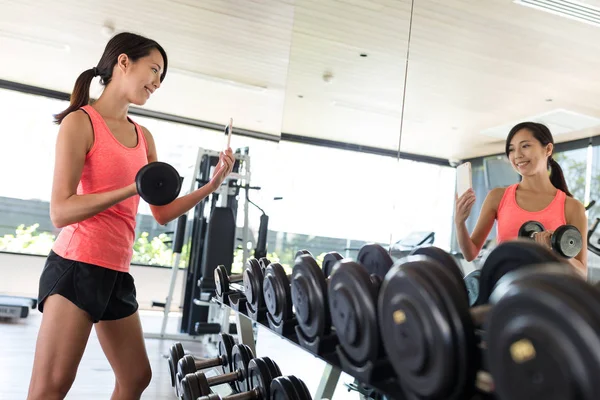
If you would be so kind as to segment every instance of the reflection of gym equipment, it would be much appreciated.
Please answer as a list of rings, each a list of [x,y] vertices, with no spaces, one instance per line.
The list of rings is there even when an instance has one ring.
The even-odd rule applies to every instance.
[[[404,257],[408,255],[416,248],[426,245],[433,245],[435,241],[435,232],[423,231],[415,231],[417,232],[412,232],[407,236],[393,244],[390,249],[390,255],[395,258],[399,259]]]

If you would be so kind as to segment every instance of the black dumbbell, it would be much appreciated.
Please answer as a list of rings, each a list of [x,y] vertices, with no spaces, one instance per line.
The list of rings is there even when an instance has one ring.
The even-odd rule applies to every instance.
[[[508,275],[499,282],[489,302],[494,305],[487,316],[485,337],[487,348],[485,359],[494,381],[495,397],[501,400],[519,400],[536,398],[570,400],[590,400],[600,398],[600,353],[600,290],[585,281],[571,268],[567,268],[562,264],[547,264],[535,269],[517,271]]]
[[[337,252],[330,252],[325,254],[322,264],[321,269],[323,274],[326,279],[330,277],[338,261],[342,260],[344,257]]]
[[[554,231],[551,237],[551,245],[552,249],[562,256],[568,258],[572,258],[579,254],[583,247],[583,239],[580,231],[575,226],[566,224],[559,227]],[[536,221],[527,221],[519,229],[518,237],[533,238],[535,234],[545,231],[544,225]]]
[[[254,357],[252,351],[247,345],[241,344],[236,344],[233,349],[232,354],[232,370],[233,371],[212,377],[207,377],[202,371],[187,373],[181,381],[181,391],[184,400],[194,400],[201,396],[208,395],[211,391],[210,387],[225,383],[234,383],[237,391],[243,391],[248,390],[247,380],[248,372],[248,366],[250,362]]]
[[[217,297],[222,299],[224,294],[230,291],[229,283],[235,283],[243,281],[243,274],[235,274],[229,275],[224,265],[218,265],[214,271],[215,290]]]
[[[187,355],[178,360],[176,370],[177,371],[175,380],[178,393],[180,393],[180,383],[186,375],[203,369],[222,366],[224,373],[229,373],[233,371],[233,351],[235,344],[233,337],[229,334],[222,332],[221,334],[221,339],[218,346],[218,356],[213,358],[199,359]]]
[[[330,278],[339,261],[344,258],[338,253],[332,252],[325,254],[321,268],[311,255],[302,255],[296,258],[291,277],[291,297],[298,323],[304,339],[310,343],[315,343],[316,339],[325,337],[331,333],[331,317],[327,294],[327,289]]]
[[[168,204],[177,198],[180,192],[183,179],[179,174],[176,169],[169,164],[157,161],[149,163],[140,169],[136,175],[135,181],[138,193],[143,200],[152,205],[160,206]]]
[[[385,278],[378,299],[378,319],[385,350],[396,373],[405,388],[416,396],[424,398],[468,398],[476,392],[476,377],[480,369],[481,349],[486,347],[481,342],[481,331],[484,327],[484,320],[491,307],[487,301],[481,306],[470,307],[464,280],[459,277],[461,273],[454,262],[445,264],[430,257],[410,256],[397,262]],[[499,247],[507,259],[509,254],[514,253],[516,246],[525,246],[546,255],[549,260],[558,259],[551,251],[533,243],[506,242]],[[569,264],[559,263],[562,268],[569,269]],[[496,272],[502,276],[504,271],[500,268]],[[482,284],[486,270],[482,268]],[[492,273],[488,279],[495,279],[496,275]]]
[[[481,275],[481,270],[475,270],[465,276],[464,280],[468,295],[469,302],[470,307],[475,305],[479,296],[480,279]]]
[[[193,356],[186,356],[184,349],[181,343],[174,343],[169,350],[169,355],[167,359],[168,363],[172,386],[176,388],[182,377],[180,373],[178,377],[178,362],[185,357],[187,357],[185,364],[188,372],[190,365],[206,361],[206,358],[201,358]],[[235,342],[232,335],[225,333],[221,333],[221,337],[218,345],[219,355],[227,355],[229,359]],[[230,369],[229,364],[223,368],[226,369]],[[193,372],[196,370],[196,366],[195,368]]]
[[[245,297],[247,301],[246,307],[251,318],[257,320],[261,318],[260,314],[265,307],[264,302],[262,284],[263,286],[264,274],[264,270],[266,266],[264,262],[262,264],[254,258],[249,258],[244,266],[243,275],[243,288]]]
[[[269,400],[274,399],[271,394],[271,384],[276,378],[281,376],[281,372],[275,363],[266,361],[267,357],[251,359],[248,369],[248,380],[251,390],[244,392],[222,397],[217,394],[211,394],[198,398],[198,400]],[[295,394],[290,389],[287,393]]]
[[[424,256],[432,259],[444,265],[454,274],[457,279],[464,281],[464,285],[461,285],[460,291],[466,294],[470,306],[474,305],[478,296],[479,290],[479,279],[480,271],[478,270],[471,273],[463,278],[463,273],[462,269],[454,257],[442,249],[431,245],[415,248],[409,255],[414,256]]]
[[[535,268],[541,264],[558,262],[567,263],[564,258],[562,258],[555,252],[538,243],[533,241],[514,240],[501,243],[489,253],[484,262],[480,271],[478,294],[477,300],[470,304],[473,306],[487,304],[490,296],[495,286],[501,277],[514,270],[528,268]],[[473,286],[478,282],[470,282]]]
[[[276,327],[281,334],[281,326],[284,322],[294,318],[293,311],[293,302],[292,297],[293,289],[291,283],[291,279],[292,275],[288,275],[280,264],[275,263],[268,266],[264,272],[263,293],[268,312],[268,318],[271,325],[275,330]],[[340,260],[342,256],[335,252],[331,252],[325,255],[323,262],[323,274],[326,269],[330,273],[336,261]],[[312,254],[306,250],[301,250],[296,253],[295,263],[302,258],[306,258],[312,260],[314,265],[318,266]]]
[[[376,310],[377,306],[377,298],[382,278],[393,264],[393,260],[387,251],[377,244],[369,244],[362,247],[358,256],[359,262],[345,259],[338,262],[334,272],[331,276],[328,288],[328,303],[332,321],[342,350],[341,354],[349,363],[348,367],[359,369],[370,363],[376,363],[382,356]],[[363,260],[364,264],[359,260]]]
[[[281,376],[274,379],[271,383],[270,389],[271,393],[271,400],[312,400],[312,397],[305,383],[294,375],[290,375],[288,376]]]
[[[266,306],[263,291],[263,284],[266,270],[271,263],[267,258],[261,258],[261,260],[249,259],[246,263],[243,274],[244,294],[247,300],[246,307],[251,318],[258,320],[261,318],[261,310],[266,310]],[[306,253],[311,254],[306,250],[301,250],[296,253],[296,255]]]
[[[268,312],[267,316],[270,326],[274,329],[283,329],[282,324],[287,321],[293,318],[290,284],[290,277],[285,271],[282,265],[278,263],[271,263],[264,271],[263,286],[263,297]]]

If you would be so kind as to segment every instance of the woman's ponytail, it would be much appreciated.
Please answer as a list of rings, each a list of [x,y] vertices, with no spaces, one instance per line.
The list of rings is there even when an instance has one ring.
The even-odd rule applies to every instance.
[[[569,198],[574,196],[569,192],[568,188],[562,169],[556,160],[550,156],[548,160],[548,163],[551,170],[550,176],[550,180],[554,187],[564,192]]]
[[[93,68],[85,71],[77,78],[70,100],[70,104],[69,107],[60,113],[55,115],[55,123],[60,124],[65,117],[72,112],[75,111],[89,103],[89,95],[91,83],[93,79],[97,74],[97,68]]]

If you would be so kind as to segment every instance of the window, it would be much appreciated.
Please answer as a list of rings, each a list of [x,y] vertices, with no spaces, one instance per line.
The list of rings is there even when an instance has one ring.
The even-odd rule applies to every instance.
[[[449,248],[452,225],[454,182],[454,169],[388,157],[288,142],[278,143],[244,137],[233,136],[232,149],[248,147],[251,160],[251,184],[262,189],[250,191],[250,199],[264,210],[269,217],[268,251],[272,257],[289,266],[297,249],[306,248],[318,256],[329,251],[338,251],[347,256],[355,256],[358,248],[367,242],[377,242],[386,246],[416,231],[436,231],[436,246]],[[3,122],[2,140],[4,145],[0,147],[0,167],[5,171],[0,189],[0,250],[47,254],[58,231],[48,218],[54,160],[54,149],[58,127],[52,121],[52,115],[64,109],[67,102],[0,89],[0,116]],[[189,191],[198,148],[221,150],[225,143],[225,135],[221,132],[134,115],[133,120],[149,129],[155,140],[159,159],[173,165],[184,178],[182,195]],[[133,262],[154,265],[169,265],[171,248],[164,244],[165,232],[175,230],[175,221],[166,227],[158,225],[151,215],[148,205],[141,200],[137,218],[137,235]],[[257,208],[249,206],[250,229],[256,239],[261,213]],[[238,227],[243,225],[243,213],[238,211]],[[240,195],[240,211],[245,198]],[[183,256],[182,265],[188,263]]]
[[[574,195],[572,196],[586,205],[586,200],[585,196],[586,192],[586,175],[588,156],[588,152],[587,147],[584,148],[554,153],[553,157],[560,165],[569,190]]]

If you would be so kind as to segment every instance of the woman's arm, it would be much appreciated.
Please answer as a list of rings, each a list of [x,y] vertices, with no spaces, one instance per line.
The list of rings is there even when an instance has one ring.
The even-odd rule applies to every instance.
[[[59,228],[85,220],[136,194],[137,190],[135,183],[119,189],[103,193],[79,195],[77,193],[77,187],[80,180],[86,156],[93,143],[93,128],[87,115],[82,111],[77,111],[68,115],[62,122],[60,126],[56,144],[55,163],[50,209],[50,216],[54,225]]]
[[[489,192],[485,199],[477,222],[473,232],[470,236],[465,223],[475,199],[474,193],[470,190],[457,199],[455,217],[455,221],[457,236],[457,240],[462,253],[466,260],[470,262],[476,258],[484,244],[493,226],[500,201],[504,193],[505,188],[496,188]]]
[[[158,206],[150,205],[151,212],[158,223],[164,225],[177,218],[190,210],[198,203],[218,189],[225,178],[232,170],[234,161],[233,154],[229,148],[224,155],[222,154],[220,158],[223,162],[224,166],[219,163],[211,180],[209,183],[186,195],[179,197],[169,204],[162,206]],[[148,146],[148,163],[153,162],[158,160],[155,143],[151,134],[145,127],[142,127]]]
[[[588,226],[587,217],[585,213],[585,208],[581,202],[573,198],[567,197],[565,208],[565,215],[567,223],[576,227],[580,232],[582,236],[583,247],[579,254],[573,258],[569,259],[569,263],[587,280],[587,240]]]

